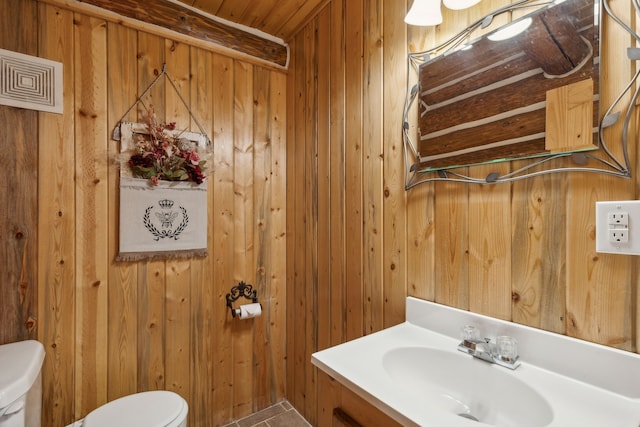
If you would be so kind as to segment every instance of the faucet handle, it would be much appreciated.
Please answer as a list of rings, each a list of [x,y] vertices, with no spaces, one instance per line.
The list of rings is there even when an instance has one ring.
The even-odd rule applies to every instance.
[[[516,339],[511,336],[498,336],[496,339],[496,349],[497,355],[502,361],[509,362],[514,361],[518,358],[517,343]]]
[[[476,326],[472,325],[464,325],[461,329],[463,342],[464,341],[475,342],[479,342],[480,340],[480,332],[478,328]]]

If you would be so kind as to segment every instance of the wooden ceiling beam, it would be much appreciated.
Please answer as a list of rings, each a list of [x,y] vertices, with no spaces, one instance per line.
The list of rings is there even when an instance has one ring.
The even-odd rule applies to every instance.
[[[261,36],[258,30],[254,33],[205,15],[198,13],[192,9],[167,0],[147,0],[143,1],[129,0],[77,0],[76,3],[83,3],[101,8],[127,18],[168,29],[206,42],[218,44],[223,47],[276,65],[282,68],[286,68],[288,59],[288,49],[284,42],[279,42],[274,38]]]

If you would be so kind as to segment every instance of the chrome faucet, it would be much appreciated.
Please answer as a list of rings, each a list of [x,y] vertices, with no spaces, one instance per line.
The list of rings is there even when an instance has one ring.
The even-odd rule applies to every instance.
[[[498,337],[499,344],[492,343],[490,338],[479,339],[477,328],[470,326],[463,327],[463,340],[458,346],[458,350],[464,352],[484,361],[506,367],[513,370],[520,366],[519,357],[515,348],[515,339],[508,336]],[[503,345],[502,341],[509,344]]]

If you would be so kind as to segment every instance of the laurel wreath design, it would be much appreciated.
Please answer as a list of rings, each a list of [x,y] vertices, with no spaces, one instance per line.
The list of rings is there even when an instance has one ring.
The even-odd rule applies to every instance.
[[[179,236],[184,230],[188,224],[189,218],[187,212],[185,208],[181,206],[178,208],[181,210],[183,217],[182,221],[178,227],[174,230],[158,230],[153,224],[150,219],[150,213],[154,206],[149,206],[145,211],[143,219],[144,224],[148,231],[150,231],[153,236],[155,241],[166,238],[178,240]]]

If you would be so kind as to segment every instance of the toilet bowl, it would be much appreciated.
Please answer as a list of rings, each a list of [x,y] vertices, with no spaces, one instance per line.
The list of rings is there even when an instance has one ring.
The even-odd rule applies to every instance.
[[[0,345],[0,427],[37,427],[41,426],[42,388],[41,369],[45,354],[43,345],[34,339],[8,344]],[[90,413],[83,419],[72,424],[69,427],[187,427],[188,403],[179,395],[170,391],[149,391],[128,395],[102,405]]]
[[[176,393],[169,391],[149,391],[128,395],[112,401],[99,407],[90,413],[83,419],[68,427],[111,427],[115,426],[122,427],[186,427],[187,423],[188,406],[186,401]]]
[[[40,342],[33,340],[26,340],[13,343],[0,345],[0,427],[37,427],[41,426],[42,387],[41,370],[45,355],[44,348]]]

